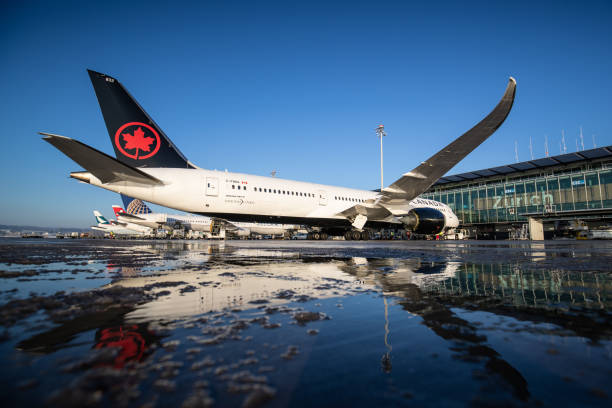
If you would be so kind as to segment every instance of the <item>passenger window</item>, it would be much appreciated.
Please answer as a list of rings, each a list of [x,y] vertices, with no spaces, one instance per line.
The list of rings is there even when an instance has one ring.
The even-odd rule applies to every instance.
[[[232,185],[232,189],[235,189],[235,185]]]

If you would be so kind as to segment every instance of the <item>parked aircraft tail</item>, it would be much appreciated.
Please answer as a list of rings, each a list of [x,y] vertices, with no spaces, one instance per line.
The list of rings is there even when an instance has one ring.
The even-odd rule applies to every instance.
[[[95,210],[94,209],[93,213],[95,217],[98,224],[110,224],[109,222],[99,211]]]
[[[124,214],[125,212],[121,206],[117,205],[112,205],[113,210],[116,218],[118,218],[119,214]]]
[[[125,209],[128,214],[136,215],[141,214],[149,214],[153,211],[141,200],[126,196],[121,193],[121,197],[124,204]]]
[[[118,80],[107,75],[93,71],[88,70],[107,128],[117,159],[123,163],[133,167],[194,168],[185,157]]]

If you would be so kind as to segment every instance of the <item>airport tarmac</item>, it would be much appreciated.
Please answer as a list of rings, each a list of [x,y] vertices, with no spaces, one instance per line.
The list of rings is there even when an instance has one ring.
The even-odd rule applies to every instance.
[[[612,241],[398,241],[394,242],[292,241],[185,241],[33,240],[1,239],[0,244],[0,378],[2,407],[32,405],[71,406],[195,407],[212,406],[275,407],[324,406],[560,406],[610,406],[612,394]]]

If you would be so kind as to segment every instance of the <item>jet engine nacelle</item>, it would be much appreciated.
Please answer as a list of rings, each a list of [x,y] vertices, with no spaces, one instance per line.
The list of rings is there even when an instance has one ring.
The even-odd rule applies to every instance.
[[[415,208],[409,211],[408,215],[399,219],[404,225],[406,229],[408,229],[417,234],[424,234],[428,235],[437,234],[443,231],[446,225],[446,219],[443,213],[437,209],[424,207],[426,208]]]
[[[252,231],[248,228],[245,228],[241,227],[232,232],[237,236],[242,237],[246,237],[250,236],[251,232]]]

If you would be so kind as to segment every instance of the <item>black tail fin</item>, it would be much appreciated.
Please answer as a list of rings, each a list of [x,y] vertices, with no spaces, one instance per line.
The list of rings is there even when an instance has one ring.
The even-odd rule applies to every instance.
[[[104,74],[88,70],[111,140],[117,159],[125,164],[135,167],[154,167],[189,168],[193,167],[159,127],[122,85],[118,80]]]

